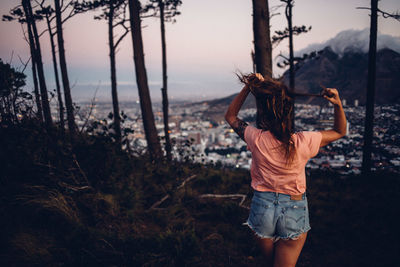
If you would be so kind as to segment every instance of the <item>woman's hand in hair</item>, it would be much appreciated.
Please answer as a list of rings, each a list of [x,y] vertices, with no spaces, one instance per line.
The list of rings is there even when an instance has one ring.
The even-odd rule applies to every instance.
[[[264,80],[263,76],[261,75],[263,74],[258,73],[254,73],[247,76],[247,84],[251,86],[259,86]]]
[[[345,114],[340,100],[339,95],[337,90],[332,88],[326,88],[323,92],[323,97],[334,105],[334,122],[333,129],[329,130],[321,131],[322,137],[320,147],[322,147],[346,135],[346,126],[347,122]]]
[[[333,88],[325,88],[322,94],[325,99],[326,99],[334,105],[341,105],[341,101],[337,89]]]
[[[262,74],[260,73],[255,73],[255,77],[259,79],[259,81],[262,81],[260,82],[264,81],[264,78]]]

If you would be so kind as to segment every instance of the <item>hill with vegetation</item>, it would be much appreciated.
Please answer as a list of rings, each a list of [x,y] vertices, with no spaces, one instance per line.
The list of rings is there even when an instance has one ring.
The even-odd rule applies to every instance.
[[[366,94],[368,71],[368,54],[357,50],[349,50],[344,52],[341,56],[334,52],[330,47],[326,47],[318,58],[306,61],[296,72],[296,91],[300,92],[319,93],[321,89],[320,84],[340,90],[341,97],[352,103],[357,99],[363,106],[366,102]],[[400,78],[397,74],[400,70],[400,54],[393,50],[387,48],[377,51],[376,72],[376,83],[375,104],[391,104],[398,103],[400,96],[399,86]],[[309,101],[317,102],[319,99],[303,99],[303,101]],[[288,73],[285,73],[285,78],[288,82]]]
[[[191,162],[190,153],[183,162],[171,161],[151,162],[147,155],[121,149],[111,137],[83,133],[71,141],[55,128],[48,132],[33,119],[25,119],[16,124],[2,124],[0,134],[1,213],[0,226],[2,230],[0,260],[0,266],[263,266],[263,258],[249,229],[242,224],[246,221],[252,193],[249,172],[245,170],[228,169],[218,165],[203,165]],[[398,175],[387,173],[375,173],[368,177],[358,176],[344,177],[332,172],[315,171],[308,174],[307,180],[311,222],[311,229],[297,266],[394,266],[400,261],[396,219],[399,212],[397,204],[400,194],[400,182]],[[181,148],[181,153],[186,153],[189,142]]]

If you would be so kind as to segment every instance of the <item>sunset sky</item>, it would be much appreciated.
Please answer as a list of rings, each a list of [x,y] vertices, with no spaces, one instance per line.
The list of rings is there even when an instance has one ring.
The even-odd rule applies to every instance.
[[[225,96],[239,91],[240,87],[233,73],[238,70],[245,72],[251,71],[252,29],[252,6],[250,0],[184,0],[180,10],[182,14],[176,18],[176,23],[166,25],[170,97],[174,99],[201,99]],[[109,85],[109,64],[107,38],[107,25],[105,21],[93,20],[94,12],[75,16],[64,25],[67,63],[71,83],[74,87],[72,93],[75,100],[93,97],[95,87],[99,86],[98,97],[102,99],[111,99]],[[356,7],[369,6],[370,0],[338,0],[334,1],[309,0],[305,1],[295,1],[293,25],[311,25],[313,30],[294,39],[295,50],[300,50],[311,44],[324,42],[343,30],[352,29],[360,30],[369,27],[369,10],[356,10]],[[161,55],[159,21],[154,18],[147,18],[142,21],[146,64],[152,96],[155,102],[160,99],[161,73]],[[0,58],[9,63],[13,51],[12,64],[17,67],[21,65],[18,56],[25,60],[29,58],[28,44],[23,40],[21,26],[16,22],[4,22],[0,21]],[[137,93],[132,54],[132,42],[129,34],[119,48],[117,56],[117,76],[119,83],[121,100],[137,100]],[[48,38],[46,34],[41,37],[42,52],[44,59],[47,82],[50,88],[54,88],[54,80]],[[380,18],[378,28],[380,33],[400,37],[400,21]],[[282,13],[271,18],[272,32],[287,27],[282,6],[274,13]],[[392,12],[400,9],[400,0],[383,0],[379,2],[380,9]],[[2,0],[0,4],[0,15],[4,14],[21,1]],[[287,50],[287,41],[274,48],[274,55]],[[30,66],[25,72],[28,76],[28,85],[31,89]],[[270,7],[275,7],[281,3],[277,0],[270,1]],[[281,71],[274,67],[275,75]]]

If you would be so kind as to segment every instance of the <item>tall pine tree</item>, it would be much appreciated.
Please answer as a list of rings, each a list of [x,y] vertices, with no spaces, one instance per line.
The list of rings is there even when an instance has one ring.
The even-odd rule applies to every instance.
[[[161,44],[162,52],[162,77],[163,85],[161,89],[162,94],[163,116],[164,128],[165,144],[165,148],[168,160],[172,160],[172,155],[171,151],[172,149],[170,137],[169,122],[169,109],[168,92],[167,87],[168,89],[167,62],[166,36],[165,31],[165,22],[170,21],[174,21],[171,19],[181,13],[177,10],[178,6],[183,3],[179,0],[150,0],[150,2],[144,9],[144,14],[151,10],[155,11],[152,16],[159,17],[160,19]]]
[[[378,19],[377,21],[378,0],[371,0],[370,38],[369,43],[368,66],[367,96],[366,111],[363,152],[362,171],[365,174],[369,173],[371,169],[372,162],[371,161],[372,148],[373,130],[374,108],[375,87],[376,75],[376,60],[377,38],[377,27]]]
[[[154,118],[148,84],[147,75],[145,67],[144,55],[141,28],[141,20],[139,15],[141,7],[139,0],[129,0],[129,7],[131,30],[133,48],[134,56],[135,70],[142,114],[142,118],[147,142],[148,150],[151,157],[154,160],[158,159],[162,157],[162,152],[155,123]]]
[[[63,33],[63,27],[62,12],[60,2],[60,0],[54,0],[55,8],[56,19],[57,39],[58,46],[60,67],[63,86],[64,92],[65,103],[67,112],[67,118],[69,131],[71,136],[74,136],[76,133],[76,127],[74,114],[74,110],[71,93],[66,60],[65,53]]]

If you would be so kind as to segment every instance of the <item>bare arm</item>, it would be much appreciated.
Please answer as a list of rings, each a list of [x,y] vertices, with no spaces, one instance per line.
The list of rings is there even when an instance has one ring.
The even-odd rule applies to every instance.
[[[225,118],[228,123],[233,129],[240,137],[243,141],[244,139],[244,133],[245,129],[248,125],[237,117],[239,111],[248,95],[250,91],[247,85],[246,84],[238,95],[237,95],[229,106],[227,112],[226,110]]]
[[[334,122],[333,129],[324,131],[321,131],[322,137],[320,148],[342,137],[346,134],[346,125],[347,123],[346,118],[338,92],[336,89],[328,88],[324,94],[324,98],[326,99],[334,105]]]

